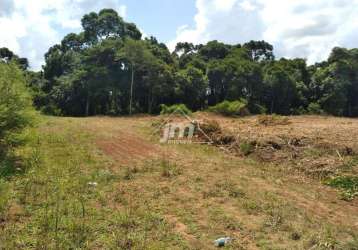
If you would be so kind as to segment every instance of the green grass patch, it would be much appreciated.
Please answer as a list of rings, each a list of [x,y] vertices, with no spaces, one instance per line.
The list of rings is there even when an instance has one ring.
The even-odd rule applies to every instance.
[[[27,146],[20,148],[18,154],[22,156],[26,170],[21,174],[17,175],[6,181],[0,179],[0,249],[165,249],[186,248],[179,236],[172,231],[170,226],[161,215],[148,209],[145,203],[134,207],[129,201],[118,203],[114,197],[121,196],[121,200],[126,201],[125,191],[118,189],[118,183],[124,181],[120,174],[111,170],[111,160],[98,153],[93,143],[94,137],[82,129],[80,123],[71,119],[59,118],[55,119],[49,118],[50,122],[44,122],[39,129],[40,133],[34,133],[34,137]],[[136,174],[132,167],[128,171],[132,176]]]
[[[343,199],[346,200],[352,200],[356,197],[358,196],[358,177],[356,176],[342,176],[338,177],[335,177],[330,179],[324,182],[329,186],[337,188],[341,190],[341,194]]]

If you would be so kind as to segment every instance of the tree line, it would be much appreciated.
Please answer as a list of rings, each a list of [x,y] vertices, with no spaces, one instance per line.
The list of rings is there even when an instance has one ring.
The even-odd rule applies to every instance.
[[[144,38],[135,24],[126,22],[112,9],[103,9],[97,13],[93,12],[85,15],[81,20],[83,29],[79,34],[71,33],[65,36],[61,42],[51,47],[45,55],[45,64],[40,72],[29,72],[27,60],[19,57],[4,48],[0,50],[0,56],[3,62],[14,61],[25,71],[27,82],[34,96],[34,105],[45,113],[70,116],[111,115],[123,115],[135,113],[159,114],[161,105],[184,104],[193,111],[204,110],[226,101],[242,101],[247,104],[250,113],[272,113],[284,115],[299,114],[325,114],[354,117],[358,116],[358,53],[358,49],[334,48],[326,61],[308,66],[305,59],[275,59],[273,46],[264,41],[251,41],[244,44],[229,45],[218,41],[211,41],[206,44],[178,43],[174,51],[170,52],[166,45],[160,42],[154,37]]]

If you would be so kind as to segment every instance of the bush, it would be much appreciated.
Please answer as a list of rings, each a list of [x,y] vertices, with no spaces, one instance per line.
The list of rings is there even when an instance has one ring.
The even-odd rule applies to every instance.
[[[185,104],[177,104],[170,106],[168,106],[164,104],[163,104],[160,106],[161,110],[161,115],[177,113],[178,114],[182,113],[181,112],[187,115],[191,115],[192,113],[192,111],[188,108],[187,108]]]
[[[311,115],[315,114],[320,115],[324,114],[324,112],[320,105],[321,104],[315,103],[310,103],[307,109],[308,114],[313,114]]]
[[[25,79],[21,70],[14,64],[0,63],[0,160],[3,158],[10,148],[16,144],[16,137],[26,126],[30,125],[33,119],[33,114],[32,101],[29,93],[25,85]]]
[[[209,107],[209,112],[212,112],[220,114],[227,116],[245,116],[250,114],[249,110],[248,109],[248,104],[246,100],[242,99],[239,99],[241,100],[231,102],[229,101],[225,101],[216,105],[217,106]]]
[[[62,114],[61,109],[59,109],[59,108],[55,106],[57,105],[51,103],[51,104],[46,105],[41,108],[41,112],[46,115],[61,116]]]

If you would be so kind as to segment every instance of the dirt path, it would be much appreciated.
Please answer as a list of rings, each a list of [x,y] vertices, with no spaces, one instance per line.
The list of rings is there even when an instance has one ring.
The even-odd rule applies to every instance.
[[[110,139],[99,139],[95,142],[101,150],[106,154],[110,156],[119,163],[124,165],[132,162],[139,161],[143,161],[149,158],[157,156],[160,152],[160,149],[148,141],[141,138],[136,135],[128,133],[124,133],[120,135],[117,135]]]

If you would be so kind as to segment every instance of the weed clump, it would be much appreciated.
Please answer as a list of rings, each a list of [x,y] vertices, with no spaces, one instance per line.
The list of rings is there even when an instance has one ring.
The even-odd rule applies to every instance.
[[[328,185],[332,187],[339,188],[341,191],[342,199],[345,200],[349,201],[354,199],[354,198],[358,196],[358,177],[352,176],[342,176],[338,177],[335,177],[330,179],[325,182]]]
[[[241,100],[231,102],[229,101],[225,101],[218,104],[208,108],[209,112],[217,113],[222,115],[229,116],[246,116],[250,114],[247,101],[243,99],[239,99]]]
[[[240,151],[244,156],[248,156],[249,155],[254,151],[254,147],[252,143],[246,142],[242,142],[241,144],[240,142],[239,148],[240,146]]]
[[[192,111],[184,104],[177,104],[169,106],[163,104],[160,106],[161,110],[160,114],[163,115],[169,115],[174,113],[190,115],[192,114]]]
[[[139,173],[138,172],[138,168],[136,167],[126,167],[124,172],[123,179],[126,180],[131,180],[135,178],[135,174]]]
[[[160,164],[161,170],[161,176],[167,178],[169,178],[177,176],[181,174],[181,172],[175,163],[172,163],[166,160],[162,160]]]

